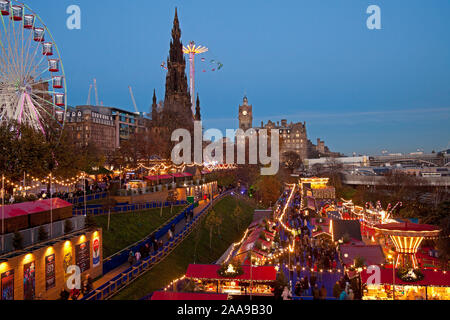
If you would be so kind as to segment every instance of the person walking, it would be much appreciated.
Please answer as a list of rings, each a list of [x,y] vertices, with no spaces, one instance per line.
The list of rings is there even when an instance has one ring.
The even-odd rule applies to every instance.
[[[320,291],[320,298],[321,300],[325,300],[327,296],[327,291],[324,285],[322,284]]]
[[[310,282],[310,287],[313,288],[315,287],[317,281],[317,277],[315,273],[312,273],[310,277],[309,284]]]
[[[284,288],[282,295],[283,300],[289,300],[290,295],[288,287],[287,286],[285,287]]]
[[[348,292],[347,300],[354,300],[354,294],[352,289],[349,289]]]
[[[337,299],[338,299],[341,291],[341,286],[337,280],[333,287],[333,296]]]
[[[158,250],[158,243],[155,237],[155,236],[152,235],[152,239],[151,242],[152,240],[153,250],[155,254]]]
[[[141,255],[142,254],[138,251],[136,251],[135,255],[135,259],[136,263],[140,261]]]
[[[343,290],[342,291],[339,296],[339,300],[347,300],[348,295],[345,289]]]
[[[319,300],[320,298],[320,291],[317,284],[315,284],[315,285],[312,291],[313,291],[313,300]]]
[[[171,229],[168,230],[168,236],[170,242],[173,238],[173,233]]]
[[[132,250],[130,250],[129,254],[128,261],[131,267],[134,263],[135,257]]]

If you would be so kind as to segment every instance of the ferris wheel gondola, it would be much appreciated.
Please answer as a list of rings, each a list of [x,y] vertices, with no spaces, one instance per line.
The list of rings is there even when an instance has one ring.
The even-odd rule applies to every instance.
[[[49,30],[40,17],[26,5],[15,0],[0,0],[0,122],[11,122],[20,131],[21,126],[31,127],[47,135],[48,130],[61,132],[64,125],[67,103],[66,79],[62,62],[58,48]]]

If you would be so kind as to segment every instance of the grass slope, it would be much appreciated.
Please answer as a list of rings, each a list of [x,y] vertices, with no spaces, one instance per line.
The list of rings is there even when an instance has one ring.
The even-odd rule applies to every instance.
[[[137,300],[152,292],[160,289],[165,286],[173,280],[185,274],[187,268],[190,263],[201,263],[206,264],[215,262],[228,248],[233,243],[240,240],[247,226],[251,223],[255,206],[251,203],[244,200],[238,199],[228,196],[217,203],[214,207],[215,212],[222,217],[223,221],[220,228],[221,237],[218,236],[217,231],[213,234],[212,249],[209,248],[209,231],[204,224],[205,220],[167,257],[160,263],[126,288],[113,298],[115,300]],[[237,205],[241,206],[243,213],[243,220],[240,231],[238,230],[235,222],[231,216],[231,214]],[[194,256],[196,243],[198,244],[196,258]]]
[[[160,209],[154,209],[136,212],[118,213],[111,213],[110,230],[107,231],[107,215],[95,216],[94,221],[103,229],[103,255],[105,258],[115,253],[145,237],[178,213],[181,212],[184,206],[173,207],[172,215],[170,212],[170,208],[164,208],[163,211],[162,217],[160,217]]]

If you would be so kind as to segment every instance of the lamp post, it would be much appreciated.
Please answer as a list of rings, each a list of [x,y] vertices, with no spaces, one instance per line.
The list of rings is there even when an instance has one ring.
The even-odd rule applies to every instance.
[[[250,302],[252,299],[252,293],[253,289],[252,284],[252,250],[250,250],[250,289],[249,287],[250,291]]]
[[[392,261],[393,277],[393,300],[395,300],[395,266],[394,257],[391,255],[389,255],[388,258]]]
[[[53,222],[52,209],[52,175],[50,172],[49,176],[50,184],[50,238],[52,238],[52,233],[53,225],[52,227]]]
[[[2,187],[1,191],[2,199],[2,233],[2,253],[4,250],[4,182],[5,178],[3,173],[2,175]]]

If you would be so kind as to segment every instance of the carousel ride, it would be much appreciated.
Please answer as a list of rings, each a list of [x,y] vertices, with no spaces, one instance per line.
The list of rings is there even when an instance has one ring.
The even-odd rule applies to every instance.
[[[415,269],[419,268],[416,256],[417,251],[421,243],[425,239],[434,239],[438,238],[441,230],[439,227],[431,225],[406,222],[403,223],[395,222],[394,223],[380,224],[375,225],[374,229],[384,235],[389,236],[394,244],[397,254],[395,265],[396,268],[400,266],[405,267],[411,266]]]

